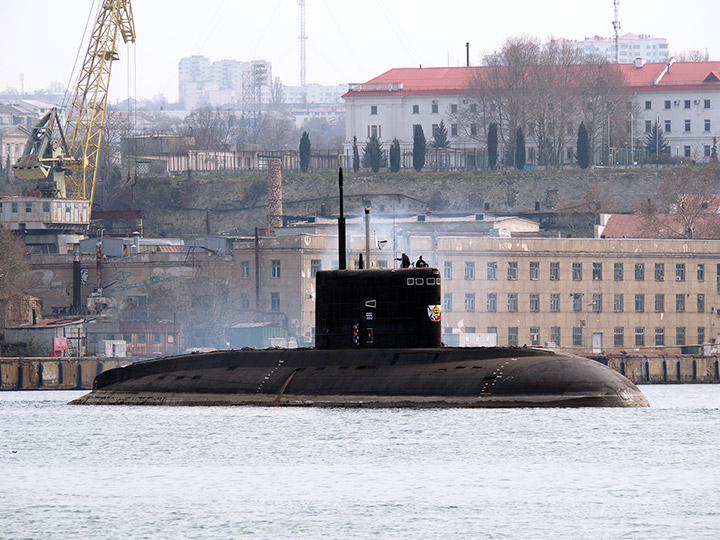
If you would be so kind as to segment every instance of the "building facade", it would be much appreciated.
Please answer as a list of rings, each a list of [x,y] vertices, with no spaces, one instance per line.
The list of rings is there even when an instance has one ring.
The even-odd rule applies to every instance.
[[[649,62],[658,63],[668,61],[670,57],[668,44],[666,38],[657,38],[644,34],[627,33],[618,37],[617,55],[618,63],[632,63],[638,57],[644,58]],[[611,63],[616,63],[616,47],[614,37],[604,37],[596,35],[591,37],[586,37],[582,40],[572,40],[560,39],[559,42],[574,46],[586,54],[600,55]]]
[[[344,97],[346,104],[346,129],[345,152],[351,152],[353,136],[361,146],[373,135],[388,144],[397,137],[404,152],[412,151],[414,125],[421,125],[428,141],[442,121],[446,127],[451,149],[484,150],[486,143],[486,126],[481,119],[492,114],[469,88],[471,78],[489,67],[460,67],[456,68],[395,68],[365,83],[351,84]],[[613,144],[613,165],[630,164],[638,160],[634,148],[642,147],[647,135],[657,122],[664,131],[673,156],[698,161],[708,161],[714,140],[720,133],[720,62],[680,62],[647,63],[641,58],[635,62],[618,66],[633,100],[622,105],[626,109],[618,113],[625,125],[619,126],[626,143]],[[557,158],[563,164],[575,163],[574,149],[580,120],[576,118],[567,121],[565,127],[567,144]],[[538,142],[530,125],[526,127],[527,164],[534,165]],[[501,156],[509,149],[498,147]],[[598,148],[606,142],[597,140]]]

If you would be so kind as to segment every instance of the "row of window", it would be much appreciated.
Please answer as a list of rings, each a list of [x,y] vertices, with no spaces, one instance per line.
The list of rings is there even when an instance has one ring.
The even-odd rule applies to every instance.
[[[498,262],[489,260],[486,264],[486,280],[498,280]],[[613,281],[623,281],[625,276],[625,267],[623,262],[614,262],[613,267]],[[571,267],[573,281],[583,281],[583,262],[572,262]],[[634,280],[644,282],[646,274],[646,263],[634,263]],[[518,261],[508,261],[507,266],[507,279],[513,281],[518,280]],[[603,262],[592,262],[592,281],[603,281]],[[540,280],[540,262],[532,260],[529,264],[529,280]],[[676,263],[674,269],[674,277],[676,281],[686,281],[686,263]],[[560,281],[560,262],[549,262],[549,277],[551,281]],[[464,272],[464,280],[475,280],[475,261],[465,261]],[[654,263],[654,280],[659,281],[664,281],[666,276],[665,269],[665,263]],[[443,267],[443,278],[448,279],[453,279],[453,261],[445,261]],[[705,280],[705,264],[699,263],[696,269],[696,279],[701,282]],[[718,265],[718,276],[720,276],[720,265]]]
[[[12,213],[19,213],[19,203],[15,202],[10,203]],[[50,202],[42,202],[42,212],[46,213],[50,212]],[[32,202],[25,202],[24,209],[25,213],[32,213]],[[65,205],[65,213],[71,213],[71,208],[69,205]],[[0,203],[0,209],[2,209],[3,203]]]
[[[141,333],[139,334],[135,334],[136,338],[136,343],[143,344],[148,342],[148,334]],[[153,344],[162,344],[162,334],[156,333],[151,335]],[[133,334],[123,334],[123,340],[128,344],[132,343]],[[167,335],[167,343],[174,343],[174,335]]]
[[[699,99],[687,99],[681,100],[663,100],[663,110],[671,110],[673,104],[678,107],[682,102],[683,109],[691,109],[691,104],[699,105],[701,100]],[[711,109],[711,99],[702,99],[703,109]],[[644,103],[645,110],[652,110],[652,101],[647,99]]]
[[[588,311],[599,313],[604,311],[603,293],[593,293],[588,305]],[[583,305],[584,293],[568,293],[572,312],[584,312]],[[684,313],[689,306],[688,301],[690,294],[675,294],[675,312]],[[498,294],[494,292],[488,292],[485,297],[486,312],[498,312]],[[561,312],[561,293],[550,293],[549,298],[549,312]],[[530,293],[528,311],[533,312],[541,312],[541,299],[539,293]],[[613,294],[613,311],[617,313],[625,312],[625,294]],[[476,311],[476,293],[464,293],[464,310],[469,312]],[[645,294],[633,294],[634,308],[635,313],[641,313],[646,311]],[[519,312],[518,293],[507,293],[507,312]],[[666,312],[665,294],[654,294],[654,312]],[[453,293],[443,293],[443,310],[449,312],[453,311]],[[698,294],[694,296],[696,312],[701,313],[705,312],[705,295]]]
[[[689,134],[692,130],[692,121],[689,119],[684,119],[684,132]],[[664,131],[667,133],[672,133],[672,120],[664,120]],[[650,133],[654,128],[652,120],[645,120],[645,132]],[[711,132],[711,119],[704,119],[704,132]]]
[[[613,327],[613,346],[620,348],[626,346],[625,327]],[[634,327],[634,339],[631,343],[638,347],[646,347],[646,327]],[[573,347],[584,347],[584,327],[572,327],[572,336],[571,343]],[[659,347],[666,346],[666,332],[664,327],[654,327],[654,345]],[[675,327],[675,346],[683,346],[687,345],[687,334],[686,327]],[[536,346],[541,345],[541,327],[529,327],[529,345]],[[507,327],[508,346],[519,346],[519,327]],[[563,345],[561,341],[561,327],[550,327],[548,336],[550,342],[559,347]],[[696,334],[697,338],[696,343],[700,345],[705,342],[705,327],[696,327]],[[488,327],[488,333],[497,333],[497,327]]]

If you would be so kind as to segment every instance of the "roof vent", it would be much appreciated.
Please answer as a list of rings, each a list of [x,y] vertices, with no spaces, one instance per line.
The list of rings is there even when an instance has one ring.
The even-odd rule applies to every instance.
[[[641,57],[637,57],[636,59],[635,57],[635,68],[638,69],[642,68],[645,64],[645,59]]]

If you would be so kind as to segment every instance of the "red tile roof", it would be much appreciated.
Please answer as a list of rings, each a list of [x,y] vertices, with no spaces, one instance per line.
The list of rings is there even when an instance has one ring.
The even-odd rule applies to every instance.
[[[373,96],[384,95],[454,95],[468,93],[468,80],[474,73],[488,71],[490,67],[469,67],[427,68],[394,68],[364,83],[351,85],[349,91],[342,97],[356,97],[364,94]],[[676,62],[672,60],[668,69],[668,63],[649,63],[637,69],[634,64],[622,64],[618,66],[632,91],[707,89],[720,90],[720,62]],[[390,90],[390,83],[399,83],[402,85]]]
[[[687,238],[685,231],[687,226],[680,214],[667,214],[651,216],[637,215],[613,214],[608,220],[602,234],[603,238],[659,239],[676,239]],[[693,238],[701,240],[720,239],[720,215],[709,213],[699,215],[693,223]]]

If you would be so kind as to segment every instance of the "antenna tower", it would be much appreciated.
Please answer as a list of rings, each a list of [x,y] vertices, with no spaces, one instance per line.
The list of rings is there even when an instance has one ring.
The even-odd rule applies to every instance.
[[[619,0],[614,0],[614,18],[613,22],[614,34],[615,56],[615,61],[617,65],[619,62],[619,31],[621,27],[619,19],[618,11],[619,5]]]
[[[305,0],[298,0],[298,4],[300,7],[300,33],[299,37],[300,43],[300,81],[301,87],[306,87],[306,43],[307,37],[306,33],[305,4]]]

